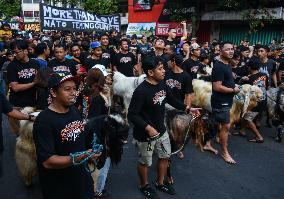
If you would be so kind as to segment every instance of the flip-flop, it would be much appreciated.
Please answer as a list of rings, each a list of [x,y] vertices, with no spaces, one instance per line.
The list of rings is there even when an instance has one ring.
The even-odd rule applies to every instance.
[[[246,134],[243,134],[239,132],[236,132],[231,134],[234,136],[245,137],[246,137]]]
[[[262,140],[255,138],[251,138],[253,139],[248,140],[249,142],[258,143],[263,143],[264,142],[263,138]]]

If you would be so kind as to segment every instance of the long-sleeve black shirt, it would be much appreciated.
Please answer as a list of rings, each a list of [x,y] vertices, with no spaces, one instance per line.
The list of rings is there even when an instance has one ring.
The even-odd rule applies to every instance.
[[[182,102],[175,99],[171,93],[170,89],[166,85],[164,81],[162,81],[156,85],[151,84],[145,81],[139,85],[134,92],[131,101],[128,111],[128,119],[134,124],[133,135],[135,139],[141,142],[146,142],[149,136],[145,129],[147,125],[151,125],[154,128],[159,132],[161,137],[165,133],[166,129],[164,123],[165,107],[165,103],[169,103],[172,106],[180,110],[185,110],[186,106]]]

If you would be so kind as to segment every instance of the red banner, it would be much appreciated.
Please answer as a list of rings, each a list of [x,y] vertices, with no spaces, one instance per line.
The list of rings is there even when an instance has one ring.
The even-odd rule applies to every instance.
[[[161,23],[157,23],[156,28],[156,35],[159,36],[167,36],[168,34],[169,27],[170,28],[175,28],[177,32],[177,36],[182,36],[183,34],[183,28],[182,24],[178,23],[170,22],[165,22]]]

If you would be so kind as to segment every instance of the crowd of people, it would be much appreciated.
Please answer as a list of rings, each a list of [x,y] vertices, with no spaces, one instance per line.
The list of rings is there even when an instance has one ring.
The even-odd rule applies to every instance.
[[[27,35],[17,34],[13,35],[8,24],[3,24],[0,33],[1,98],[0,111],[8,115],[10,128],[13,133],[18,136],[19,132],[19,119],[35,121],[33,133],[36,148],[39,176],[44,199],[69,198],[104,198],[109,195],[105,190],[105,184],[110,164],[108,159],[100,170],[96,190],[93,190],[92,178],[82,165],[78,166],[73,162],[79,162],[85,158],[87,153],[74,157],[69,155],[81,151],[91,151],[92,136],[84,133],[84,122],[92,118],[108,114],[111,103],[104,95],[111,83],[112,72],[117,71],[128,77],[146,74],[146,79],[134,92],[128,111],[128,118],[133,128],[133,137],[137,140],[138,160],[138,172],[140,180],[140,191],[149,198],[159,198],[155,190],[149,185],[148,176],[148,169],[152,163],[153,151],[158,155],[156,189],[171,194],[176,194],[172,184],[164,181],[172,148],[171,139],[164,123],[165,110],[175,108],[193,114],[199,114],[199,108],[192,106],[194,95],[192,83],[195,79],[201,79],[212,82],[212,92],[211,103],[214,122],[214,129],[219,129],[219,133],[221,148],[221,155],[226,163],[233,164],[237,163],[230,154],[228,148],[228,136],[230,128],[230,109],[232,105],[234,95],[240,91],[240,85],[247,84],[259,86],[263,92],[263,97],[257,106],[245,113],[242,120],[238,125],[240,129],[235,135],[246,136],[246,128],[250,128],[255,135],[249,142],[258,143],[264,143],[264,138],[260,130],[262,114],[267,112],[267,98],[266,91],[271,87],[279,87],[279,91],[283,92],[284,86],[284,43],[274,41],[268,45],[258,44],[252,45],[244,38],[238,46],[229,42],[214,40],[200,43],[196,37],[188,38],[186,31],[182,38],[176,38],[176,29],[169,29],[167,38],[152,36],[138,38],[136,34],[129,37],[114,30],[103,33],[80,33],[60,31],[33,32]],[[20,112],[25,107],[34,107],[38,110],[42,110],[37,118]],[[206,141],[204,148],[218,154],[209,142],[218,132],[214,130]],[[284,121],[282,109],[277,108],[280,124]],[[0,154],[4,150],[2,133],[1,129],[0,134]],[[120,97],[114,96],[117,104],[122,104]],[[281,141],[281,129],[276,137],[277,141]],[[101,154],[93,154],[92,159],[98,159]],[[266,124],[270,126],[271,122],[267,116]],[[181,151],[179,155],[181,159],[184,155]],[[152,142],[149,147],[149,138]]]

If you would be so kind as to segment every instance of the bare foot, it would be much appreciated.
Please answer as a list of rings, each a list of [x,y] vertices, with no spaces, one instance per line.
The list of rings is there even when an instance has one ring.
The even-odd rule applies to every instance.
[[[229,155],[231,154],[226,153],[228,154],[221,154],[222,157],[226,163],[231,164],[236,164],[236,161]]]
[[[219,152],[210,145],[205,145],[203,148],[203,150],[211,152],[215,154],[216,156],[218,153]]]

